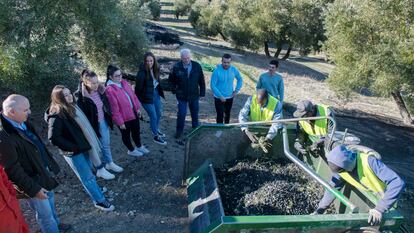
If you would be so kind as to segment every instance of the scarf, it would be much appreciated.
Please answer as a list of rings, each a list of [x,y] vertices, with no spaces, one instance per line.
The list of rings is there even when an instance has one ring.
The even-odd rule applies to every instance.
[[[89,121],[80,108],[76,105],[75,104],[76,113],[75,120],[76,122],[80,127],[84,135],[88,142],[91,146],[91,148],[88,152],[89,156],[89,158],[95,167],[97,167],[101,165],[100,155],[101,153],[101,144],[94,130]]]

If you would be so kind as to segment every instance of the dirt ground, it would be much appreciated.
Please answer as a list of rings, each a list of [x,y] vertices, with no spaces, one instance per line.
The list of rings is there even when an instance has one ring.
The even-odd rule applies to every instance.
[[[141,123],[142,141],[151,151],[149,155],[137,159],[126,154],[126,148],[122,145],[120,133],[116,128],[112,133],[112,149],[114,160],[126,170],[111,181],[98,180],[99,184],[108,188],[106,195],[116,207],[115,212],[103,213],[95,208],[72,171],[54,148],[53,150],[62,169],[59,176],[60,186],[55,190],[57,212],[63,222],[72,224],[74,228],[71,232],[188,232],[186,190],[181,185],[181,180],[184,152],[184,147],[177,144],[174,139],[176,116],[176,98],[168,91],[164,103],[164,115],[161,122],[161,129],[167,136],[168,146],[161,146],[152,142],[148,119],[144,110],[145,121]],[[397,109],[391,100],[386,98],[378,98],[356,95],[352,99],[345,101],[340,99],[327,87],[325,74],[294,62],[283,61],[280,68],[285,82],[286,104],[288,108],[301,99],[309,99],[315,102],[328,104],[334,107],[339,130],[347,129],[361,138],[362,144],[372,147],[382,154],[383,160],[403,177],[407,184],[407,188],[400,202],[400,209],[407,219],[414,220],[414,173],[411,165],[414,161],[414,131],[412,127],[401,126]],[[183,47],[189,48],[199,55],[219,59],[224,52],[232,53],[235,63],[251,69],[254,74],[263,70],[269,60],[263,54],[252,52],[240,52],[235,50],[227,43],[214,38],[198,37],[185,18],[176,20],[171,11],[174,2],[162,0],[162,13],[160,21],[155,23],[166,27],[173,32],[178,33],[184,45],[180,47],[176,46],[154,44],[151,49],[158,57],[177,58],[179,49]],[[214,100],[209,86],[210,74],[206,73],[207,95],[200,103],[200,122],[205,123],[215,122]],[[242,93],[235,98],[232,113],[232,123],[237,121],[237,115],[247,96],[251,94],[255,85],[254,80],[245,78]],[[26,217],[33,231],[38,230],[32,212],[25,203],[21,202]],[[44,136],[46,136],[46,125],[40,120],[41,114],[33,116]],[[191,129],[190,118],[186,118],[186,133]],[[409,226],[414,232],[414,223],[408,221]]]

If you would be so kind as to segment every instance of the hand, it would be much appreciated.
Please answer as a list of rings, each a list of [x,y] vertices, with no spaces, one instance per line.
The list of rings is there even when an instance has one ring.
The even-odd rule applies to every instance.
[[[47,190],[43,188],[42,187],[38,193],[37,193],[35,197],[38,199],[44,200],[42,199],[48,199],[47,192]]]
[[[306,150],[300,142],[296,141],[294,144],[294,148],[300,153],[304,155],[305,154],[308,152]]]
[[[233,99],[235,97],[237,93],[234,91],[233,90],[232,97]]]
[[[370,223],[372,225],[379,225],[381,223],[382,217],[382,213],[375,209],[370,209],[369,212],[368,223]]]
[[[314,212],[309,215],[316,215],[323,214],[325,211],[325,209],[319,208],[317,208]]]
[[[126,128],[125,124],[123,124],[119,126],[120,129],[125,130]]]
[[[259,139],[259,143],[266,154],[267,152],[268,154],[268,148],[269,150],[272,146],[271,140],[269,138],[265,137],[260,137]]]
[[[221,102],[225,103],[226,101],[227,100],[223,97],[220,97]]]

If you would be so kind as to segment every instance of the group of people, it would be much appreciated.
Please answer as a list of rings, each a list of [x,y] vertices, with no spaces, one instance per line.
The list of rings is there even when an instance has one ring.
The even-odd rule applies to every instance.
[[[160,68],[155,56],[150,52],[146,52],[137,74],[131,81],[135,81],[135,91],[123,76],[122,71],[114,65],[108,65],[105,84],[100,83],[97,74],[87,69],[82,71],[78,87],[73,95],[69,88],[62,85],[55,86],[51,93],[50,105],[46,111],[44,119],[48,125],[48,139],[55,146],[78,178],[97,209],[110,212],[116,208],[104,196],[106,190],[98,185],[96,176],[108,180],[116,178],[114,173],[121,173],[125,169],[114,162],[111,151],[110,130],[116,126],[119,130],[128,155],[138,157],[148,154],[149,150],[141,143],[140,122],[143,107],[150,119],[150,127],[154,144],[167,145],[166,136],[160,129],[163,108],[161,98],[165,98],[160,78]],[[0,187],[4,207],[1,213],[0,227],[8,232],[27,232],[27,227],[21,214],[15,196],[26,199],[36,214],[36,218],[42,232],[64,232],[72,227],[68,224],[61,223],[57,215],[54,204],[54,190],[58,185],[56,178],[60,168],[28,119],[31,112],[29,100],[22,95],[12,94],[3,101],[0,119],[0,173],[2,180]],[[343,146],[333,148],[326,158],[334,174],[333,179],[335,188],[344,184],[339,180],[344,180],[352,185],[383,193],[383,198],[370,213],[376,224],[380,215],[394,204],[404,185],[402,180],[379,160],[363,153],[355,153]],[[177,117],[175,138],[182,144],[187,106],[190,110],[193,128],[199,126],[199,102],[206,94],[205,79],[201,65],[191,59],[191,51],[183,48],[180,52],[181,60],[174,65],[168,78],[177,100]],[[274,121],[282,118],[282,109],[284,97],[284,83],[281,75],[276,72],[279,65],[277,59],[269,62],[268,70],[259,77],[256,93],[248,98],[238,116],[239,122],[260,121]],[[228,54],[224,54],[220,63],[212,73],[210,86],[213,93],[216,112],[216,123],[230,123],[233,100],[243,86],[242,78],[237,68],[231,65],[232,57]],[[312,121],[303,120],[298,122],[299,137],[294,146],[301,154],[322,146],[330,129],[327,119]],[[314,105],[309,101],[302,101],[297,106],[294,117],[331,116],[330,109],[322,105]],[[274,122],[262,142],[270,146],[281,124]],[[327,192],[315,213],[321,214],[334,199]],[[246,125],[242,129],[251,140],[255,139]]]

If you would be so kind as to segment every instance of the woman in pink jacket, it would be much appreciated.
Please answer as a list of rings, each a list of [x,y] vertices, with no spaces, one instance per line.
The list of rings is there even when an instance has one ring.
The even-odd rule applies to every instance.
[[[121,132],[124,145],[128,148],[129,155],[138,157],[150,152],[142,143],[141,145],[140,134],[140,125],[139,121],[140,113],[140,102],[129,84],[122,77],[121,70],[115,66],[109,65],[107,69],[106,91],[105,91],[111,108],[113,121],[119,128]],[[136,146],[134,147],[131,141],[131,136]]]

